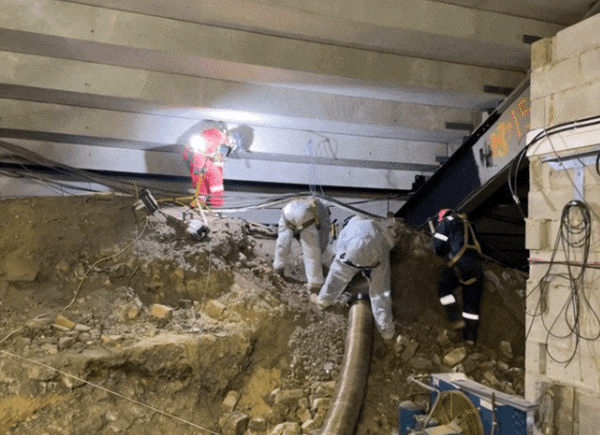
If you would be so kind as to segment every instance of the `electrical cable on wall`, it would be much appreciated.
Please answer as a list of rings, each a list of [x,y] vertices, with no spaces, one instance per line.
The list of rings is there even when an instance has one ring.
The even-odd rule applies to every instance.
[[[531,332],[535,319],[539,317],[546,331],[546,350],[549,357],[555,362],[569,365],[577,353],[581,340],[593,341],[600,338],[600,318],[590,302],[586,290],[586,272],[588,265],[591,237],[591,214],[589,206],[583,201],[573,200],[565,205],[561,214],[560,225],[547,271],[534,288],[528,293],[527,297],[531,297],[534,291],[539,290],[539,297],[533,313],[527,313],[533,318],[526,334]],[[552,318],[548,318],[547,307],[551,284],[555,282],[566,281],[569,293],[559,312]],[[554,339],[559,340],[574,339],[574,347],[570,354],[567,358],[560,358],[552,350],[550,343]],[[564,252],[566,261],[561,262],[555,260],[560,246]],[[558,265],[566,265],[567,272],[554,273],[553,269]],[[582,321],[592,322],[585,330]],[[566,332],[557,332],[561,326],[566,328]]]

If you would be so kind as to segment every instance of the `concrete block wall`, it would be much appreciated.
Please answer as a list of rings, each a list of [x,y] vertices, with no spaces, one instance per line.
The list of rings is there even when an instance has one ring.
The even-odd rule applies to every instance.
[[[553,421],[545,423],[553,425],[557,434],[596,434],[600,422],[600,337],[600,298],[600,175],[593,159],[600,151],[600,124],[581,127],[574,123],[572,130],[549,135],[531,144],[528,151],[530,176],[529,209],[526,225],[526,243],[530,253],[530,274],[527,286],[528,333],[526,348],[526,399],[538,402],[551,389],[553,397]],[[531,102],[531,129],[549,129],[560,124],[600,116],[600,16],[598,15],[558,33],[555,37],[538,41],[532,48]],[[585,261],[582,247],[570,248],[555,244],[561,228],[561,215],[566,204],[577,198],[583,199],[591,211],[590,248],[589,257]],[[582,286],[578,285],[576,294],[570,282],[560,276],[579,275],[583,262],[587,264]],[[575,157],[586,163],[583,170],[561,168],[556,162],[578,162]],[[573,331],[574,306],[577,310],[580,339]],[[567,391],[573,400],[559,400]],[[554,256],[554,261],[564,264],[547,264]],[[564,262],[579,264],[569,267]]]

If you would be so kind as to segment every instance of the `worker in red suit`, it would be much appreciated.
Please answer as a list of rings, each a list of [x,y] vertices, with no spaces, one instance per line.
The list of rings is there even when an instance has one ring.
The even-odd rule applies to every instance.
[[[231,149],[229,143],[226,131],[216,128],[208,128],[203,130],[201,134],[192,136],[183,151],[184,157],[190,164],[190,174],[193,182],[196,187],[195,192],[195,197],[192,202],[192,206],[198,205],[196,201],[206,202],[207,198],[211,206],[220,206],[224,205],[223,165],[224,158],[222,153],[224,149]]]

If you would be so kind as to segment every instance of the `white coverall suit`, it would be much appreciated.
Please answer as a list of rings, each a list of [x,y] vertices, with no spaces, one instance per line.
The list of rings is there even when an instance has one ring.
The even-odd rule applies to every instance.
[[[323,308],[329,305],[342,294],[356,273],[362,270],[369,283],[369,295],[376,326],[384,339],[392,339],[395,334],[395,327],[393,322],[391,288],[391,275],[389,253],[396,243],[397,233],[397,225],[394,218],[380,221],[354,216],[341,231],[337,242],[336,255],[330,269],[325,283],[316,299],[316,303]]]
[[[278,226],[278,233],[273,266],[275,270],[282,271],[291,250],[291,246],[294,236],[298,237],[301,244],[306,276],[309,288],[320,288],[324,281],[321,256],[328,243],[330,223],[329,211],[319,200],[310,197],[293,199],[283,208]]]

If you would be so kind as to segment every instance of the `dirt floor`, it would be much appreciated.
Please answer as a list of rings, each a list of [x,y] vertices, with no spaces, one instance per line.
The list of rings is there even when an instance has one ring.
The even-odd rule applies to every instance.
[[[321,312],[309,303],[299,245],[282,278],[271,267],[275,240],[274,228],[214,214],[209,215],[209,237],[194,241],[177,219],[187,207],[169,205],[151,215],[134,207],[136,197],[107,194],[86,196],[1,200],[0,220],[0,433],[19,434],[241,434],[317,433],[328,413],[344,353],[348,308],[343,302]],[[480,338],[475,346],[466,345],[449,327],[436,298],[436,284],[442,264],[431,250],[428,235],[403,227],[401,240],[392,252],[394,312],[398,338],[385,343],[375,330],[370,368],[358,434],[389,434],[398,432],[398,404],[405,400],[425,401],[428,395],[418,386],[406,382],[408,375],[455,371],[465,372],[470,378],[510,394],[523,395],[524,316],[523,303],[526,275],[491,263],[487,264]]]

